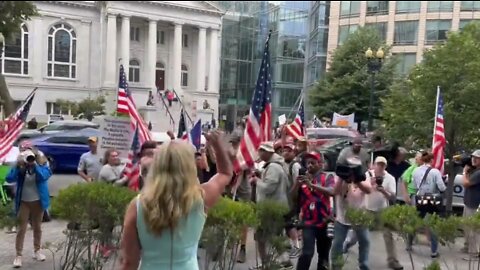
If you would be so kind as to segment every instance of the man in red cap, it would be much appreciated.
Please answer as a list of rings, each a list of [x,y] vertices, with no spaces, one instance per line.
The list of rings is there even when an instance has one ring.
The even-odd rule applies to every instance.
[[[318,261],[317,270],[324,270],[328,269],[330,247],[332,242],[327,233],[327,225],[330,220],[332,215],[331,198],[333,195],[334,179],[333,175],[328,175],[322,171],[323,165],[322,154],[312,151],[304,154],[305,161],[307,165],[308,174],[298,176],[293,190],[298,190],[298,202],[300,206],[302,214],[301,224],[303,225],[303,244],[302,253],[298,261],[297,270],[306,270],[310,269],[311,261],[314,255],[315,245],[315,240],[317,245]]]

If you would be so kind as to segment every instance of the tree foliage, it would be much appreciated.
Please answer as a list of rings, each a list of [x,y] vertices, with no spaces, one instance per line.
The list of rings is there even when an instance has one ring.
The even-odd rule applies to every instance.
[[[356,113],[356,121],[365,121],[368,117],[368,110],[370,98],[371,80],[371,75],[368,71],[368,60],[365,55],[365,51],[370,47],[375,53],[379,47],[384,50],[386,58],[384,59],[382,69],[375,75],[374,118],[378,116],[380,105],[379,98],[384,96],[392,83],[394,77],[396,61],[394,57],[389,56],[390,49],[380,37],[376,31],[370,28],[359,28],[355,33],[351,34],[344,44],[338,47],[334,52],[329,70],[325,74],[324,79],[320,80],[315,88],[312,92],[310,98],[311,103],[317,115],[321,117],[331,117],[334,112],[345,114]]]
[[[89,97],[79,102],[72,101],[63,99],[57,99],[56,103],[59,105],[62,111],[66,111],[70,110],[71,114],[76,117],[82,115],[86,118],[92,117],[99,114],[105,114],[105,107],[104,105],[106,101],[104,96],[99,96],[94,99]]]

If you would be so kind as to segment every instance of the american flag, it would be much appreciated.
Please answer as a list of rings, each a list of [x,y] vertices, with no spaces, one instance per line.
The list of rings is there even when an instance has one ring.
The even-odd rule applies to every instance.
[[[135,191],[139,190],[140,163],[139,155],[141,148],[139,140],[139,127],[137,124],[133,138],[132,143],[130,150],[128,154],[128,161],[125,168],[124,172],[128,179],[129,179],[128,184],[129,188]]]
[[[35,88],[30,95],[26,99],[23,105],[12,115],[8,117],[5,121],[1,123],[0,138],[0,161],[3,161],[8,154],[11,150],[15,142],[18,138],[22,129],[23,128],[34,98],[36,92]]]
[[[129,116],[131,120],[132,131],[138,124],[139,132],[139,141],[141,145],[146,141],[151,140],[151,136],[148,127],[137,110],[131,92],[128,88],[128,85],[123,65],[120,66],[119,83],[118,96],[117,109],[117,113],[121,115]]]
[[[440,92],[440,88],[438,86],[437,93],[437,106],[435,118],[434,132],[433,137],[432,150],[434,158],[433,157],[432,167],[439,169],[443,175],[444,169],[444,149],[446,145],[446,142],[444,130],[444,111],[443,98]]]
[[[257,150],[261,143],[265,141],[270,141],[272,136],[271,117],[271,84],[270,61],[269,45],[270,33],[265,45],[262,62],[260,68],[255,90],[252,98],[252,102],[249,114],[247,119],[245,131],[241,141],[240,146],[234,166],[235,172],[239,172],[243,169],[253,167],[257,157]]]
[[[303,100],[301,100],[299,108],[296,117],[293,123],[286,126],[287,130],[287,133],[297,139],[304,136],[304,122],[305,124],[304,117],[304,107]]]

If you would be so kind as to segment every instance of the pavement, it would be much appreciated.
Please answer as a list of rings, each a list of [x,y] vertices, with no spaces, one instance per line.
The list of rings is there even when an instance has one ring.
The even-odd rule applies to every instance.
[[[463,259],[466,255],[459,252],[463,244],[464,240],[458,237],[458,241],[450,247],[440,246],[440,256],[438,259],[441,265],[442,269],[473,270],[475,267],[469,268],[469,262]],[[50,270],[54,269],[54,265],[53,254],[49,250],[44,250],[44,254],[48,257],[45,262],[35,262],[31,257],[33,250],[32,240],[33,238],[32,231],[29,229],[25,238],[24,250],[23,269],[36,270]],[[371,242],[370,249],[370,268],[373,270],[382,270],[387,269],[385,248],[382,234],[378,232],[371,232],[370,237]],[[8,234],[4,231],[0,231],[0,250],[0,270],[12,269],[11,264],[15,256],[15,234]],[[43,224],[43,228],[42,245],[48,242],[56,244],[63,242],[65,238],[63,231],[66,227],[66,222],[58,220],[54,220]],[[422,269],[431,262],[429,246],[423,237],[419,237],[419,244],[414,245],[413,258],[415,269]],[[78,176],[72,175],[54,175],[51,179],[49,184],[52,195],[56,195],[61,189],[73,184],[82,182]],[[247,245],[247,262],[244,264],[237,264],[234,270],[247,270],[256,264],[255,247],[253,239],[253,232],[250,232]],[[396,237],[396,243],[398,255],[398,259],[405,269],[412,269],[408,254],[405,250],[405,245],[403,241],[400,237]],[[354,246],[346,257],[346,261],[345,270],[357,270],[358,246]],[[206,270],[203,259],[204,255],[203,251],[200,251],[200,269]],[[104,270],[115,270],[119,268],[117,263],[115,266],[105,267]],[[316,269],[316,258],[314,258],[310,269]],[[55,253],[55,257],[57,262],[61,256],[61,253]],[[57,265],[56,269],[60,269]]]

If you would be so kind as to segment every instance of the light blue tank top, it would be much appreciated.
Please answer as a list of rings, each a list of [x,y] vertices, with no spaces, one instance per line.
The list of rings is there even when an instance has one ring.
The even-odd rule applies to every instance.
[[[144,220],[144,213],[138,196],[137,199],[137,229],[140,242],[142,248],[140,270],[198,270],[197,251],[199,242],[203,229],[206,217],[203,200],[194,205],[188,215],[180,220],[178,226],[173,230],[164,230],[160,236],[155,236],[149,232]]]

